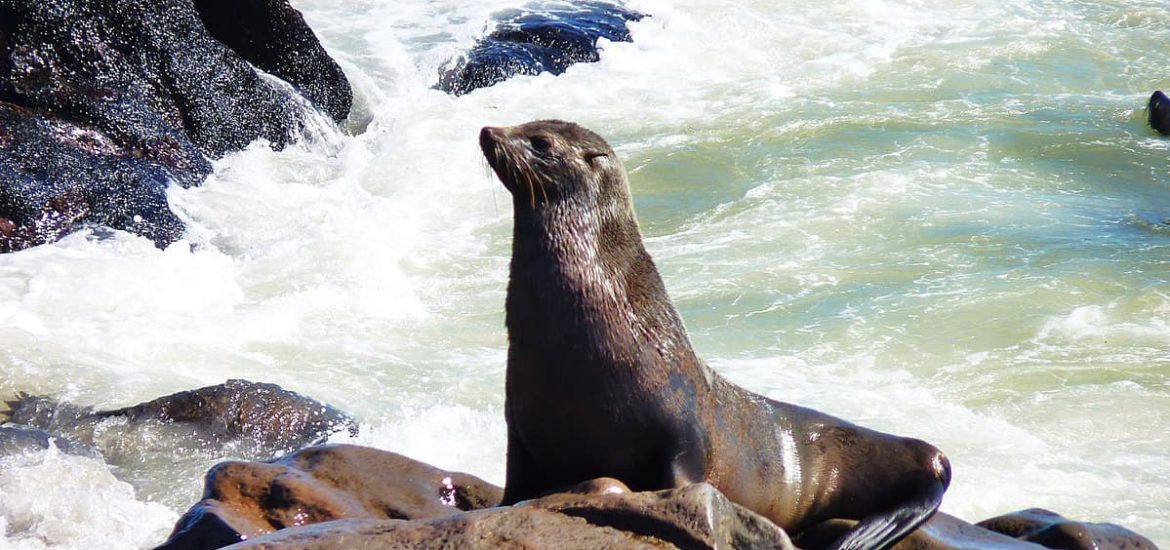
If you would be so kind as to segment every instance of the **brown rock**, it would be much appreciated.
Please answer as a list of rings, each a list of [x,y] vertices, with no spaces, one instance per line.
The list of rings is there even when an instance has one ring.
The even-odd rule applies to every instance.
[[[1082,522],[1068,519],[1054,512],[1037,507],[995,517],[978,523],[979,526],[1022,540],[1036,543],[1048,548],[1067,550],[1155,550],[1158,548],[1150,540],[1130,530],[1115,524]]]
[[[696,549],[767,548],[795,550],[785,533],[768,520],[733,503],[707,483],[658,492],[631,493],[618,479],[602,478],[581,484],[567,491],[507,507],[496,507],[503,490],[467,474],[444,471],[390,452],[349,445],[310,447],[270,462],[224,462],[213,468],[207,476],[203,499],[182,517],[163,550],[211,549],[239,543],[232,548],[294,548],[339,549],[362,548],[455,548],[462,549],[531,548],[667,548]]]
[[[704,483],[673,490],[654,492],[615,494],[555,494],[514,506],[475,511],[432,520],[410,521],[341,520],[284,530],[231,546],[231,550],[288,549],[337,550],[359,548],[440,550],[493,550],[501,548],[541,548],[575,550],[616,549],[766,549],[795,550],[785,533],[763,517],[732,503],[710,485]]]
[[[707,483],[697,483],[682,488],[653,492],[602,494],[581,494],[563,493],[551,495],[521,504],[516,508],[535,507],[585,519],[590,525],[611,527],[640,536],[661,540],[676,548],[793,548],[787,534],[780,528],[762,516],[732,502],[715,488]]]
[[[600,550],[608,549],[659,550],[674,547],[653,539],[641,540],[615,529],[591,526],[585,520],[534,508],[513,508],[509,507],[465,513],[429,521],[403,521],[341,520],[283,531],[231,546],[231,550],[281,549],[286,550],[349,550],[361,548],[393,550],[472,550],[527,549]]]
[[[281,529],[340,519],[430,519],[491,506],[499,502],[501,489],[467,474],[444,471],[394,453],[351,445],[330,445],[307,448],[270,462],[225,462],[214,467],[207,475],[203,499],[181,518],[170,538],[159,548],[174,549],[214,548]]]

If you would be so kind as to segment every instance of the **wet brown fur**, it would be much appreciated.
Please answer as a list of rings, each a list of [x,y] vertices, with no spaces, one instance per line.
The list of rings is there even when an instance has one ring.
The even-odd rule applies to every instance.
[[[599,477],[615,477],[636,491],[677,487],[708,480],[734,501],[764,515],[792,533],[830,518],[861,519],[833,548],[885,548],[934,514],[949,481],[950,467],[942,453],[924,442],[873,431],[809,409],[774,401],[739,388],[711,371],[696,355],[651,258],[643,246],[623,165],[603,138],[575,124],[558,121],[539,121],[509,128],[483,128],[480,144],[489,164],[514,197],[513,248],[506,307],[509,342],[505,412],[508,425],[508,452],[504,505]]]

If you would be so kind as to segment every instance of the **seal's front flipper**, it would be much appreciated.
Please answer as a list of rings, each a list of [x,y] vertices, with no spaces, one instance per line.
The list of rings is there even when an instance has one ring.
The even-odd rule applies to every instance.
[[[831,547],[834,550],[879,550],[892,546],[930,518],[937,511],[947,486],[949,479],[933,479],[920,483],[913,499],[899,507],[886,512],[864,518],[859,522]]]

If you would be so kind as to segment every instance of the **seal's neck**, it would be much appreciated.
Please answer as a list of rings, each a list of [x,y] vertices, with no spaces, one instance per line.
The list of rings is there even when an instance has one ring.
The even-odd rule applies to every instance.
[[[643,245],[638,226],[629,205],[603,205],[592,207],[565,202],[542,205],[535,209],[515,205],[513,252],[507,300],[507,320],[511,348],[543,349],[551,354],[541,356],[570,357],[589,365],[638,365],[655,364],[669,370],[682,354],[693,354],[683,325],[669,298],[658,272]],[[656,358],[646,362],[647,353]]]

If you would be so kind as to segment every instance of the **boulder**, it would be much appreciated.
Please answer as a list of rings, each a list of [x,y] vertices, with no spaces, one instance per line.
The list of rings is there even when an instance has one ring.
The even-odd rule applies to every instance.
[[[535,6],[519,10],[511,10],[497,15],[495,29],[477,42],[467,54],[448,63],[443,68],[436,88],[454,95],[461,95],[477,89],[494,85],[516,75],[534,75],[546,72],[556,75],[562,74],[571,64],[599,61],[597,42],[601,37],[614,42],[631,42],[627,22],[641,20],[644,15],[613,3],[591,1],[546,6]]]
[[[942,512],[938,512],[930,519],[893,546],[890,550],[1044,550],[1042,546],[1026,542],[983,528]],[[856,523],[850,520],[830,520],[806,529],[793,539],[804,550],[823,550],[829,548]]]
[[[1075,522],[1047,510],[1029,509],[993,518],[973,524],[942,512],[937,513],[921,527],[893,546],[891,550],[1043,550],[1047,548],[1067,550],[1157,550],[1152,542],[1137,533],[1113,524]],[[831,520],[804,530],[795,540],[804,550],[816,550],[828,548],[853,525],[853,521]]]
[[[1071,520],[1051,511],[1038,508],[1032,508],[995,517],[979,522],[978,526],[1024,541],[1038,544],[1044,547],[1065,550],[1156,550],[1156,546],[1147,538],[1121,526],[1109,523],[1094,523]]]
[[[180,426],[203,445],[222,445],[231,441],[250,439],[259,447],[258,454],[272,456],[272,452],[284,452],[323,441],[330,435],[344,428],[355,434],[358,426],[353,419],[333,407],[284,389],[274,384],[257,383],[244,380],[229,380],[223,384],[181,392],[129,407],[110,410],[96,410],[47,397],[21,394],[7,404],[10,410],[0,414],[0,420],[64,435],[73,440],[102,449],[102,443],[94,435],[101,424],[106,438],[121,439],[120,434],[142,424],[151,423]],[[109,419],[125,419],[119,425],[110,426]]]
[[[706,483],[673,490],[631,494],[622,482],[608,478],[585,482],[567,491],[506,507],[497,506],[503,490],[470,475],[440,470],[397,454],[364,447],[335,445],[306,449],[267,463],[228,462],[216,466],[208,475],[203,499],[181,518],[169,540],[158,548],[169,550],[200,550],[220,547],[229,542],[239,543],[230,548],[342,549],[355,548],[426,548],[492,549],[504,547],[585,549],[606,548],[765,548],[794,549],[785,533],[766,519],[732,502]]]
[[[219,548],[213,545],[199,545],[198,541],[243,540],[282,529],[340,519],[388,519],[411,520],[441,518],[465,511],[487,508],[498,504],[503,490],[468,474],[445,471],[393,453],[353,445],[329,445],[307,448],[269,462],[226,462],[213,467],[206,477],[203,499],[182,517],[167,542],[160,549]]]
[[[200,184],[212,170],[209,161],[263,138],[277,148],[289,142],[303,125],[307,105],[297,94],[258,73],[248,61],[285,78],[338,122],[346,117],[350,102],[350,86],[296,12],[283,0],[250,0],[239,4],[242,16],[230,16],[212,0],[204,0],[198,10],[192,0],[2,0],[0,12],[0,252],[8,252],[51,241],[85,223],[135,232],[164,247],[182,237],[183,225],[167,205],[165,191],[172,182],[185,187]],[[207,30],[210,25],[226,42],[219,41]]]
[[[352,89],[340,67],[327,53],[305,21],[301,13],[284,0],[194,0],[195,8],[211,36],[253,65],[291,84],[306,98],[335,121],[340,122],[346,119],[352,105]]]
[[[23,426],[0,425],[0,457],[15,454],[47,450],[53,445],[63,452],[82,456],[97,457],[98,453],[91,447],[75,443],[69,439],[51,434],[46,431]]]
[[[166,189],[173,182],[183,186],[197,185],[210,171],[210,164],[188,140],[177,132],[163,130],[154,142],[131,145],[116,141],[102,130],[0,100],[0,253],[10,252],[54,241],[83,223],[100,225],[139,234],[163,246],[181,238],[185,226],[168,206]]]

